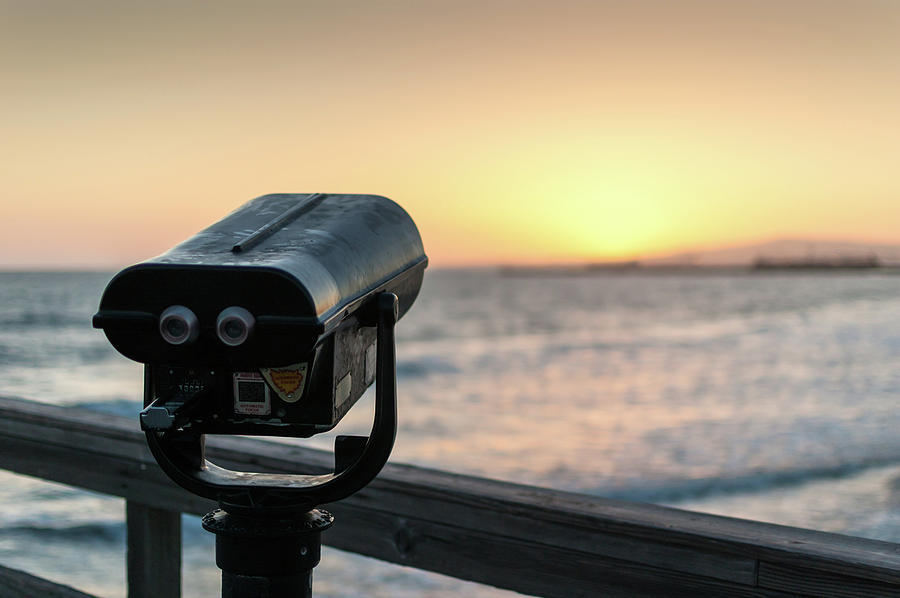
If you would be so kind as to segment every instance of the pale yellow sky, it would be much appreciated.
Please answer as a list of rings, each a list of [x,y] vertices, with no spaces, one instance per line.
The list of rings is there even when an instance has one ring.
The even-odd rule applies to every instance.
[[[488,2],[156,3],[140,6],[114,2],[0,3],[0,162],[2,169],[0,267],[67,266],[116,267],[160,253],[252,197],[271,192],[352,192],[385,194],[405,206],[417,222],[434,265],[612,259],[785,236],[900,243],[900,2],[862,0],[850,2]]]

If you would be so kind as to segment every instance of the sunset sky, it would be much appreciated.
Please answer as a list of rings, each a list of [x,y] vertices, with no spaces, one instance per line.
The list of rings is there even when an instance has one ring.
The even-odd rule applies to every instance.
[[[0,267],[117,267],[158,254],[253,197],[272,192],[337,192],[385,194],[404,206],[416,220],[433,265],[564,262],[619,259],[786,237],[900,243],[900,3],[891,0],[819,1],[804,2],[652,1],[622,2],[206,2],[3,2],[0,6],[0,224]]]

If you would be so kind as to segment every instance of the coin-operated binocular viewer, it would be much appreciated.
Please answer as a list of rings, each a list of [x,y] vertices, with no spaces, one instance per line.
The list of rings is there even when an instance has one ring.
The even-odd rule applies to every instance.
[[[203,517],[203,527],[217,535],[216,561],[223,572],[223,598],[311,596],[311,571],[320,558],[320,533],[332,524],[332,515],[315,507],[350,496],[371,481],[387,461],[397,432],[394,326],[418,295],[427,261],[418,231],[405,211],[387,198],[369,195],[275,194],[255,199],[161,256],[123,270],[108,284],[93,322],[122,355],[145,364],[144,407],[139,418],[152,453],[164,471],[179,485],[198,495],[219,501],[220,508]],[[374,380],[376,387],[374,423],[369,437],[338,436],[335,443],[335,473],[317,475],[238,472],[222,468],[204,458],[204,435],[213,434],[307,437],[333,429]]]

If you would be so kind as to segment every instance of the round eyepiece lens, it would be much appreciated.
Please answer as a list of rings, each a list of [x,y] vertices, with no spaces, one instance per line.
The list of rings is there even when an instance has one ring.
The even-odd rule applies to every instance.
[[[173,305],[165,309],[159,318],[159,331],[164,340],[170,344],[175,345],[182,345],[194,342],[199,337],[199,322],[194,312],[185,306],[177,305]]]
[[[182,337],[187,331],[187,326],[183,319],[175,318],[170,318],[165,323],[166,330],[171,337],[176,338]]]
[[[252,332],[255,324],[255,318],[249,311],[244,308],[237,306],[231,306],[221,311],[217,319],[216,326],[217,336],[224,344],[234,347],[241,345],[248,339]]]
[[[224,324],[224,332],[226,336],[232,339],[240,339],[246,332],[246,326],[241,322],[235,319],[233,319]]]

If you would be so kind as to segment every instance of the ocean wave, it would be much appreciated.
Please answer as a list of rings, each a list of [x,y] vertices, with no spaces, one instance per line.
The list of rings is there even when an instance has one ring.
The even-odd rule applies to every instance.
[[[701,499],[713,496],[740,494],[763,493],[776,489],[794,487],[823,480],[847,478],[873,468],[900,464],[900,456],[895,455],[890,457],[877,457],[856,462],[771,471],[753,471],[731,476],[720,476],[708,478],[668,480],[627,487],[606,488],[599,487],[588,490],[589,494],[617,499],[643,502],[673,504],[684,501]]]
[[[66,406],[72,409],[93,411],[131,418],[136,418],[143,407],[139,402],[131,400],[121,399],[116,400],[104,401],[89,401],[70,404]]]
[[[70,327],[85,328],[90,328],[90,316],[83,314],[71,314],[56,312],[44,312],[24,311],[0,315],[0,328],[5,329],[40,328],[66,328]]]
[[[396,365],[398,378],[422,378],[434,373],[453,374],[460,372],[458,368],[447,360],[434,356],[405,359]]]
[[[61,367],[73,365],[90,365],[118,360],[122,359],[105,340],[101,343],[96,339],[62,339],[48,337],[40,342],[30,342],[19,345],[12,339],[5,341],[0,338],[0,366]]]
[[[23,524],[0,527],[0,538],[11,536],[25,536],[36,539],[56,541],[118,543],[124,541],[125,535],[125,526],[123,522],[91,523],[66,526],[40,526]]]

